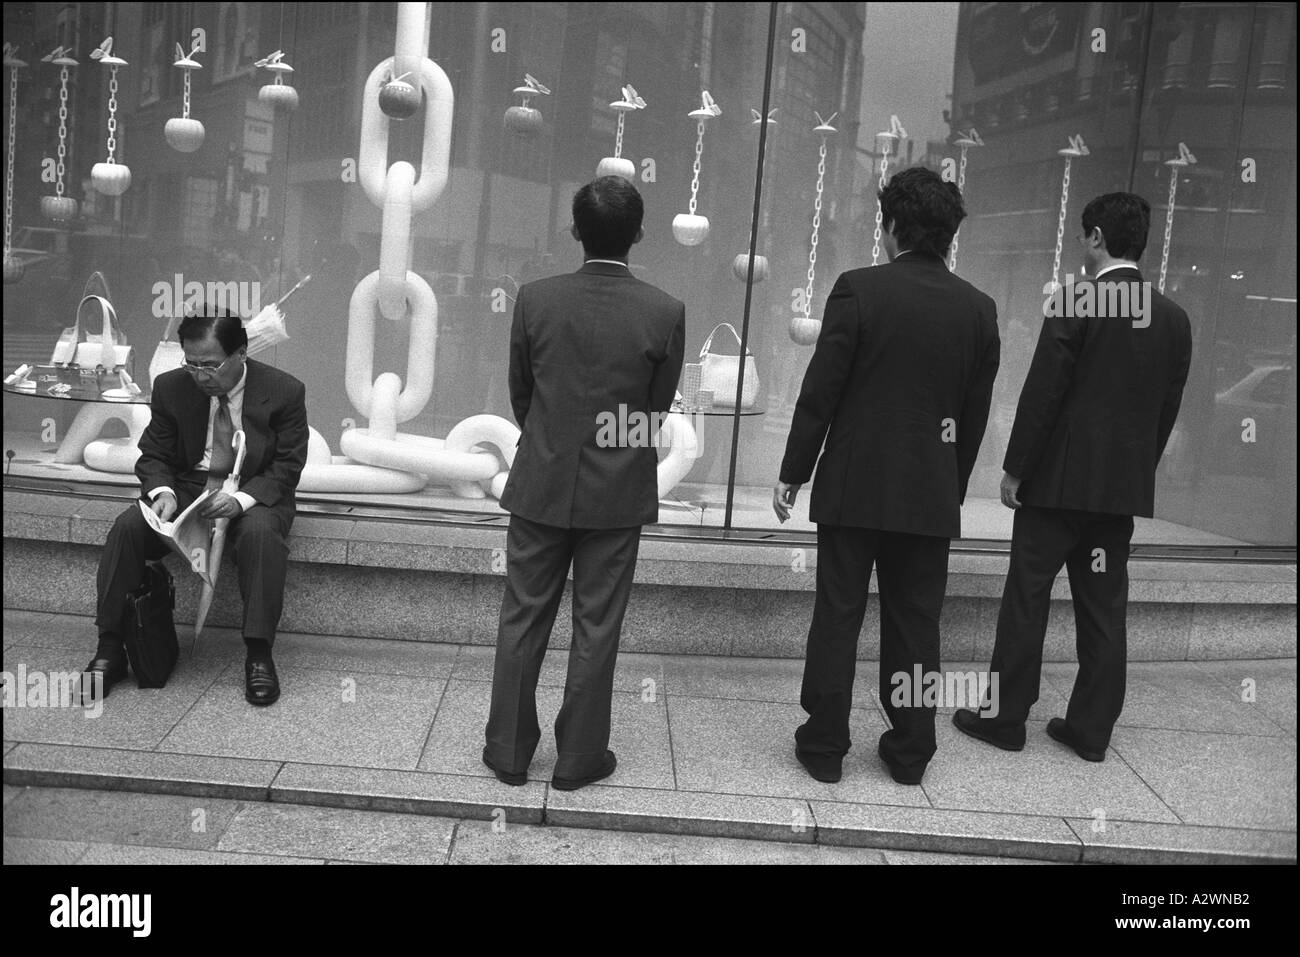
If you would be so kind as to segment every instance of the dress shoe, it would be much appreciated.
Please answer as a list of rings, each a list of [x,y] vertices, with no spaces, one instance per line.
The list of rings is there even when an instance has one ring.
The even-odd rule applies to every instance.
[[[1007,751],[1022,751],[1024,746],[1025,736],[1023,726],[1017,735],[1002,730],[994,731],[988,719],[981,718],[977,712],[967,709],[959,709],[954,713],[952,721],[955,727],[967,735]]]
[[[273,704],[280,697],[280,688],[275,667],[272,660],[268,658],[255,658],[246,660],[245,670],[246,674],[246,700],[253,705],[262,706]]]
[[[1105,757],[1105,752],[1084,748],[1078,741],[1077,737],[1062,718],[1053,718],[1048,723],[1046,729],[1049,736],[1074,750],[1077,755],[1085,760],[1093,762],[1103,762]]]
[[[823,783],[836,783],[841,780],[842,772],[842,758],[836,758],[831,756],[813,754],[796,747],[796,756],[798,760],[812,778]]]
[[[98,693],[98,701],[107,697],[113,685],[125,679],[127,675],[127,663],[120,659],[95,658],[84,669],[81,679],[81,694],[83,704],[94,702]]]
[[[552,778],[551,784],[555,789],[565,791],[575,790],[608,777],[613,773],[617,765],[616,756],[612,750],[606,750],[602,763],[598,769],[587,775],[569,779],[557,777]]]
[[[926,768],[923,766],[918,770],[906,768],[894,762],[886,756],[882,745],[878,745],[878,755],[889,770],[892,778],[896,783],[913,786],[920,785]]]
[[[489,758],[487,749],[485,746],[482,756],[482,761],[488,768],[492,770],[499,781],[505,784],[513,786],[521,786],[527,783],[527,777],[526,772],[509,772],[499,769]]]

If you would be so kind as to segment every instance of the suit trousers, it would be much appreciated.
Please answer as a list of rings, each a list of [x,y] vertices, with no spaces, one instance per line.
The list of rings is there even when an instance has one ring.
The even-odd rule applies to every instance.
[[[237,564],[239,588],[244,605],[243,636],[273,642],[281,615],[287,567],[289,527],[279,510],[257,504],[229,523],[227,535],[227,554],[233,553]],[[170,549],[141,516],[138,504],[133,502],[118,518],[109,533],[99,563],[97,577],[97,625],[100,636],[120,636],[128,593],[142,584],[146,562],[170,555]],[[177,515],[204,491],[206,473],[192,472],[176,481]]]
[[[635,570],[641,527],[606,529],[572,529],[542,525],[513,514],[508,529],[506,586],[500,613],[489,718],[486,730],[487,751],[496,768],[510,772],[526,772],[541,737],[535,701],[537,683],[570,565],[573,569],[572,636],[563,700],[555,724],[558,757],[553,775],[567,779],[584,776],[600,768],[609,742],[613,680],[621,629]]]
[[[1127,564],[1134,523],[1132,516],[1024,506],[1015,511],[1009,569],[998,618],[996,640],[990,670],[998,676],[1000,699],[994,725],[1013,734],[1020,732],[1039,694],[1043,648],[1049,615],[1052,584],[1064,563],[1068,571],[1076,626],[1076,648],[1079,665],[1065,719],[1083,747],[1104,751],[1124,703],[1126,675],[1126,617],[1128,590]]]
[[[899,707],[891,699],[895,675],[902,674],[911,680],[918,665],[924,673],[938,672],[940,665],[940,618],[946,587],[950,539],[819,523],[816,599],[808,639],[800,702],[810,718],[795,733],[799,749],[817,755],[841,758],[850,748],[849,722],[859,637],[864,620],[873,565],[878,569],[881,643],[878,696],[892,727],[880,739],[879,748],[890,763],[908,770],[923,770],[935,753],[935,707],[921,707],[917,701]]]

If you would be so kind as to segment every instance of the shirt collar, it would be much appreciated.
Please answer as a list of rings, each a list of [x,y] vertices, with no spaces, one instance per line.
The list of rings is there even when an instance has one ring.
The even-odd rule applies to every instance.
[[[604,263],[614,265],[622,266],[630,269],[630,266],[626,263],[618,260],[600,259],[586,259],[583,265],[594,263]]]
[[[1126,261],[1120,261],[1111,264],[1099,270],[1093,278],[1099,278],[1109,272],[1120,269],[1130,268],[1135,270],[1139,268],[1136,262]]]
[[[247,357],[245,358],[241,375],[238,381],[226,394],[228,401],[233,403],[242,401],[242,396],[245,388],[248,371]]]

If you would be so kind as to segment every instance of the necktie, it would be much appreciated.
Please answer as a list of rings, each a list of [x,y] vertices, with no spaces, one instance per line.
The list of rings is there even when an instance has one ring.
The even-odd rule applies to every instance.
[[[234,432],[233,423],[229,407],[228,395],[220,395],[218,399],[218,409],[214,419],[212,437],[212,449],[209,467],[207,485],[208,489],[219,489],[234,466],[233,436]]]

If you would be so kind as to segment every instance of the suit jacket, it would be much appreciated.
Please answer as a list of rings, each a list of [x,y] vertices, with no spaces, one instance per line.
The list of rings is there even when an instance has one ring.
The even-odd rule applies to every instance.
[[[515,304],[510,341],[509,382],[513,409],[522,434],[500,505],[530,521],[563,528],[613,528],[640,525],[658,520],[657,457],[655,447],[601,447],[597,440],[602,416],[628,416],[630,434],[635,414],[668,413],[682,368],[685,331],[684,304],[632,275],[624,265],[588,263],[576,272],[528,283],[521,288]]]
[[[279,369],[248,358],[242,414],[246,446],[240,489],[262,504],[282,512],[287,522],[291,522],[295,511],[295,490],[307,458],[308,434],[304,383]],[[135,469],[146,496],[160,486],[176,487],[177,477],[192,470],[204,455],[211,398],[202,392],[187,371],[178,369],[161,374],[155,381],[151,399],[151,420],[139,442],[141,453]]]
[[[813,522],[953,538],[960,535],[960,510],[987,422],[993,385],[1001,355],[994,300],[950,272],[941,258],[913,252],[885,265],[848,271],[838,278],[826,304],[822,330],[802,384],[780,473],[782,483],[804,484],[817,466],[809,513]]]
[[[1020,398],[1004,462],[1004,471],[1022,480],[1019,499],[1027,505],[1149,517],[1153,515],[1155,472],[1175,422],[1191,360],[1191,332],[1187,314],[1172,301],[1150,288],[1149,315],[1135,322],[1131,310],[1120,316],[1046,316]],[[1075,302],[1089,284],[1098,304],[1108,299],[1094,291],[1109,284],[1125,284],[1134,296],[1143,277],[1135,266],[1109,271],[1100,281],[1086,278],[1074,284]],[[1063,298],[1058,298],[1055,313],[1067,312]]]

